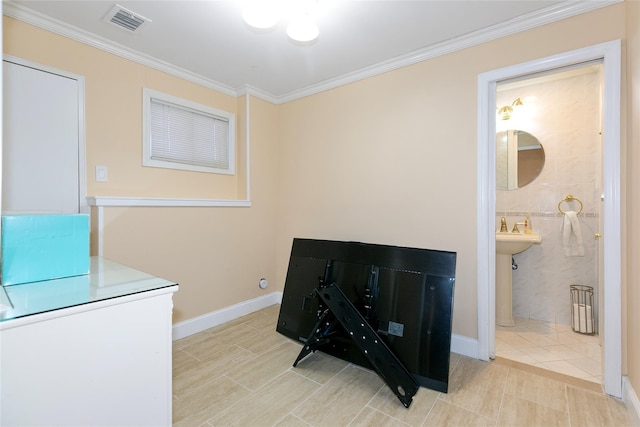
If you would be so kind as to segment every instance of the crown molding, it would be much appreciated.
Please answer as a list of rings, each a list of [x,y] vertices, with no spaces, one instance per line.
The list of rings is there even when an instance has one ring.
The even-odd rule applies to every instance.
[[[315,94],[411,65],[514,34],[571,17],[623,2],[625,0],[589,0],[587,1],[569,1],[531,13],[434,45],[359,70],[333,79],[327,80],[315,85],[277,97],[278,103],[284,103]]]
[[[276,96],[247,84],[239,88],[234,88],[203,76],[113,42],[27,8],[10,0],[4,0],[2,10],[3,14],[46,30],[169,74],[230,96],[236,97],[248,94],[275,104],[282,104],[411,65],[507,36],[619,3],[625,0],[603,0],[569,1],[518,17],[511,20],[434,45],[331,79],[280,96]]]
[[[2,13],[5,15],[54,33],[140,64],[166,73],[230,96],[237,96],[237,92],[234,88],[150,56],[111,41],[40,13],[9,0],[3,0]]]
[[[279,104],[281,103],[278,98],[267,92],[247,84],[240,88],[237,93],[237,96],[249,95],[263,100],[275,104]]]

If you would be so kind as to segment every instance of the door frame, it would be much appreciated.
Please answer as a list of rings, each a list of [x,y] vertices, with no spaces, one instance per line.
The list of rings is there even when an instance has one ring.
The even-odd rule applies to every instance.
[[[603,202],[604,228],[602,232],[604,264],[604,300],[603,363],[603,386],[605,393],[622,399],[622,316],[621,281],[622,277],[621,200],[621,106],[620,102],[621,82],[621,40],[615,40],[483,73],[478,76],[477,228],[478,358],[487,361],[495,356],[495,206],[496,200],[495,167],[495,131],[496,91],[497,83],[563,67],[596,60],[602,61],[604,73],[603,110]]]

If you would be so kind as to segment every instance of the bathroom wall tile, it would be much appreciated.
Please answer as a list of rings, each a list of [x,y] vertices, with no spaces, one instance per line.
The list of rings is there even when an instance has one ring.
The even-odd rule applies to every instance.
[[[529,332],[534,332],[543,335],[550,336],[554,336],[556,333],[555,324],[554,322],[535,321],[529,322],[526,326],[526,330]]]
[[[556,173],[555,179],[562,182],[571,182],[582,183],[585,178],[585,172],[582,166],[583,157],[573,154],[569,154],[558,159],[561,162],[558,166]],[[567,207],[562,210],[571,209],[572,202],[564,203]],[[580,206],[576,203],[573,209],[577,212]]]
[[[540,320],[549,321],[555,321],[555,313],[553,309],[552,299],[546,296],[549,293],[545,292],[540,295],[536,295],[531,302],[530,314],[532,318]]]
[[[320,390],[291,412],[296,416],[315,426],[326,426],[347,425],[357,416],[361,408],[385,385],[375,373],[350,365],[342,371],[319,389]],[[398,400],[398,405],[403,406]]]
[[[530,315],[530,310],[529,312],[530,305],[528,301],[523,301],[522,299],[518,299],[513,301],[512,309],[513,313],[513,316],[517,317],[521,317],[528,318]]]

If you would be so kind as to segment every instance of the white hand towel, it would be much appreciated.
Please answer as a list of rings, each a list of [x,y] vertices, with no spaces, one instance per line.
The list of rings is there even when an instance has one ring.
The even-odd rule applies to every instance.
[[[579,220],[575,211],[566,211],[563,222],[563,248],[565,257],[580,256],[584,256],[584,250],[581,227]],[[572,238],[571,240],[572,233],[575,237],[575,245],[572,244]]]

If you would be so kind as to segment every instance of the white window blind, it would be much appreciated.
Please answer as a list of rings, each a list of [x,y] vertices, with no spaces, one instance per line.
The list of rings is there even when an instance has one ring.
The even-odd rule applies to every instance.
[[[147,111],[144,118],[149,121],[146,126],[145,136],[146,140],[143,164],[149,166],[232,174],[233,169],[233,114],[223,112],[145,89],[145,104]]]

